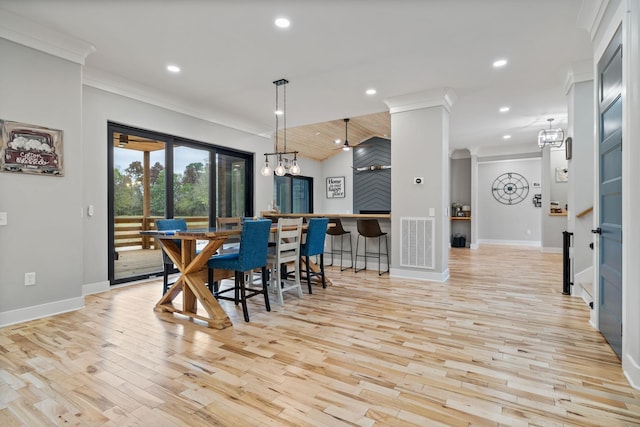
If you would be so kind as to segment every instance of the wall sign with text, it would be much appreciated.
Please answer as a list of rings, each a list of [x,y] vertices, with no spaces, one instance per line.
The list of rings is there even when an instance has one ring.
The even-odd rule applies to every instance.
[[[345,198],[345,177],[344,176],[340,177],[326,177],[326,198]]]

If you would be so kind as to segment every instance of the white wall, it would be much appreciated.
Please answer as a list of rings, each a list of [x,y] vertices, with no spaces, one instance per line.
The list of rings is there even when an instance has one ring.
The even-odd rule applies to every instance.
[[[506,205],[498,202],[493,196],[492,191],[494,180],[501,174],[511,172],[518,173],[525,177],[531,186],[534,181],[541,181],[541,158],[522,159],[491,161],[483,161],[478,158],[478,175],[477,179],[478,197],[477,208],[471,214],[477,217],[479,243],[520,244],[538,246],[541,240],[541,208],[534,207],[532,200],[533,194],[540,190],[531,188],[525,200],[520,203],[512,205]]]
[[[550,201],[558,201],[560,208],[564,209],[567,204],[568,190],[568,182],[556,182],[556,169],[567,169],[567,162],[565,158],[565,151],[564,146],[561,148],[546,148],[543,150],[542,173],[542,250],[546,252],[562,252],[563,236],[562,232],[567,230],[567,216],[550,216]]]
[[[353,151],[340,151],[340,152],[322,163],[322,173],[318,176],[316,185],[322,189],[321,193],[316,200],[322,201],[322,204],[316,204],[316,212],[321,213],[332,213],[349,214],[353,213]],[[336,176],[345,176],[345,198],[326,199],[326,178]]]
[[[568,161],[569,176],[568,191],[568,231],[573,232],[573,243],[572,260],[574,273],[579,273],[593,266],[593,251],[588,247],[593,240],[593,236],[590,230],[593,228],[593,213],[589,213],[580,218],[575,216],[593,206],[594,161],[594,137],[593,130],[594,122],[593,111],[594,107],[593,96],[593,79],[573,84],[568,93],[568,137],[572,137],[572,157]]]
[[[623,322],[625,326],[623,330],[623,368],[630,381],[636,388],[640,388],[640,309],[640,262],[640,225],[636,218],[640,208],[640,194],[637,189],[637,184],[640,180],[640,169],[638,165],[640,158],[640,121],[636,118],[640,117],[640,47],[640,2],[629,1],[629,12],[625,26],[625,36],[623,40],[626,50],[625,77],[625,102],[626,108],[624,121],[623,140],[627,142],[624,146],[623,165],[623,228],[624,232],[623,249]]]
[[[48,127],[63,130],[64,176],[58,177],[17,173],[2,173],[0,177],[0,211],[8,212],[8,225],[0,227],[0,326],[48,314],[76,309],[83,306],[82,287],[83,244],[82,233],[83,139],[81,133],[81,65],[0,38],[0,58],[4,58],[0,71],[0,119]],[[36,272],[36,286],[24,287],[25,272]]]
[[[640,122],[636,119],[640,114],[640,46],[640,3],[636,0],[609,0],[603,14],[595,14],[596,18],[590,28],[594,49],[594,65],[600,60],[605,49],[618,27],[622,24],[623,60],[623,120],[622,139],[623,143],[622,174],[622,228],[623,232],[622,251],[622,322],[623,326],[622,347],[622,368],[631,385],[640,390],[640,309],[640,264],[638,260],[640,256],[640,225],[636,219],[640,206],[640,195],[637,190],[637,182],[640,182],[640,169],[637,165],[640,158]],[[591,312],[591,322],[598,328],[599,291],[594,293],[594,308]],[[594,284],[598,281],[598,239],[596,239],[594,270]],[[594,187],[594,217],[599,219],[598,188]],[[597,103],[597,81],[594,92],[594,99]],[[596,155],[596,172],[598,167]]]
[[[182,114],[92,87],[84,86],[83,91],[84,104],[83,113],[84,172],[82,182],[83,206],[94,205],[95,214],[92,218],[85,218],[83,239],[85,259],[83,270],[83,282],[94,291],[107,289],[107,245],[108,239],[107,194],[108,184],[107,175],[107,122],[112,121],[140,128],[250,152],[262,153],[269,149],[271,142],[267,139]],[[263,157],[259,155],[254,159],[255,192],[254,199],[254,215],[265,209],[272,199],[273,189],[273,178],[260,175]],[[305,175],[310,168],[306,161],[300,163]]]
[[[433,270],[416,269],[407,267],[400,267],[400,252],[401,239],[392,238],[391,274],[400,277],[424,278],[430,280],[446,280],[449,274],[448,265],[448,254],[450,229],[449,208],[450,204],[449,165],[449,114],[447,108],[440,106],[403,111],[394,113],[392,108],[391,121],[392,194],[392,236],[400,236],[400,219],[404,217],[430,217],[430,210],[433,210],[435,221],[435,236],[434,240],[435,266]],[[414,177],[423,177],[425,182],[419,185],[414,184]]]

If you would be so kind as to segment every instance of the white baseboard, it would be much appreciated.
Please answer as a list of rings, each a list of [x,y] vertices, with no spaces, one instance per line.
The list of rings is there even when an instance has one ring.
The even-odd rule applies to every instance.
[[[588,294],[591,299],[593,298],[593,267],[591,266],[574,275],[574,285],[579,285],[581,289]]]
[[[477,243],[471,243],[470,245],[470,249],[477,250],[479,248],[479,244]]]
[[[446,282],[449,277],[449,271],[448,267],[443,273],[411,270],[402,269],[394,268],[390,268],[390,277],[411,279],[428,281],[441,282]]]
[[[64,313],[77,310],[84,308],[84,296],[79,297],[23,308],[4,312],[0,312],[0,327],[3,327],[32,320]]]
[[[520,246],[541,247],[541,241],[533,241],[525,240],[527,241],[512,240],[508,240],[486,239],[479,239],[478,242],[480,244],[494,244],[501,245]]]
[[[107,291],[111,288],[108,281],[102,281],[104,282],[99,282],[88,284],[83,285],[83,295],[87,295],[99,293]]]
[[[542,247],[541,252],[544,253],[563,253],[563,249],[562,248],[552,247]]]
[[[623,357],[622,367],[623,365],[623,372],[632,387],[640,390],[640,363],[636,362],[632,357],[627,354],[626,353]]]

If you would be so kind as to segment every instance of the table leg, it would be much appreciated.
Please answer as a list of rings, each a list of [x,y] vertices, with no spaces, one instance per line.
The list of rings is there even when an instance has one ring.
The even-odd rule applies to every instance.
[[[207,322],[210,327],[221,329],[231,326],[231,322],[227,315],[208,289],[202,273],[209,258],[213,255],[226,239],[226,237],[218,237],[210,240],[202,251],[196,255],[196,240],[182,239],[181,248],[177,246],[173,240],[169,238],[161,240],[167,254],[177,267],[181,275],[175,283],[156,305],[156,311],[161,311],[178,313]],[[181,291],[183,295],[183,309],[179,310],[171,304]],[[197,315],[197,302],[200,302],[209,317]]]

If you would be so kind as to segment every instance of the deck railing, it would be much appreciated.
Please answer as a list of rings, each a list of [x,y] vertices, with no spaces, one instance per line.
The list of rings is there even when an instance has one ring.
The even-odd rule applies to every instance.
[[[155,239],[148,236],[141,236],[139,231],[156,230],[155,220],[160,219],[164,217],[123,216],[117,216],[114,223],[115,245],[116,249],[130,247],[140,247],[143,249],[161,249],[158,243]],[[204,216],[196,216],[192,217],[185,217],[189,229],[196,228],[207,228],[209,225],[208,217]]]

